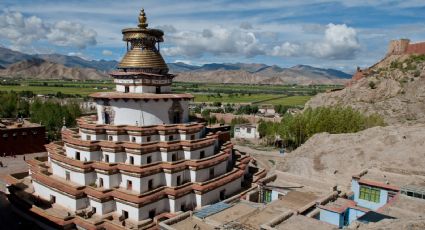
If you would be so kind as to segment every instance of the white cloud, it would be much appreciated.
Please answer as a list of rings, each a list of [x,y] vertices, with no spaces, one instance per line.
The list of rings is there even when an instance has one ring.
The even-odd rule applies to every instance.
[[[243,22],[240,24],[240,28],[248,30],[251,29],[253,29],[253,27],[251,23],[247,22]]]
[[[282,44],[282,45],[274,47],[270,54],[273,56],[282,56],[286,57],[295,56],[299,56],[299,55],[301,51],[301,46],[297,44],[286,42]]]
[[[112,56],[113,52],[109,50],[103,50],[102,53],[102,55],[107,56]]]
[[[26,18],[19,12],[5,12],[0,15],[0,37],[8,40],[12,43],[13,47],[17,49],[23,46],[30,45],[34,41],[42,39],[45,35],[48,29],[40,18],[34,16]]]
[[[270,55],[275,56],[311,56],[319,58],[336,60],[337,59],[353,59],[356,53],[360,48],[360,44],[358,39],[356,30],[344,24],[331,24],[333,23],[327,25],[324,38],[320,41],[310,41],[303,44],[294,43],[286,42],[279,46],[275,46],[270,53]]]
[[[63,46],[69,46],[76,47],[80,49],[84,49],[89,45],[96,45],[96,38],[97,34],[94,30],[86,28],[81,24],[68,21],[58,21],[51,27],[50,31],[47,35],[47,40],[56,45]]]
[[[84,49],[89,45],[96,45],[96,32],[93,30],[85,27],[81,24],[68,21],[60,21],[53,24],[46,23],[41,19],[35,16],[25,17],[22,13],[5,11],[0,16],[0,37],[9,41],[13,45],[11,47],[19,50],[30,45],[34,42],[42,40],[46,40],[55,45],[64,46],[76,47],[80,49]]]
[[[206,54],[211,54],[219,56],[231,55],[251,57],[264,54],[264,46],[258,40],[254,32],[243,30],[239,28],[232,29],[216,26],[209,29],[205,29],[201,32],[185,31],[178,32],[167,36],[169,44],[170,42],[173,46],[162,49],[166,55],[173,56],[201,57]]]
[[[86,60],[90,60],[91,59],[86,56],[86,55],[81,52],[70,52],[66,55],[71,56],[76,56]]]

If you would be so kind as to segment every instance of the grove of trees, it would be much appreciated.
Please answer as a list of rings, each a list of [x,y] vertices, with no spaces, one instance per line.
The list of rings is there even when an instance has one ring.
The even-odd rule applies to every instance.
[[[82,113],[79,105],[74,102],[69,102],[63,105],[58,102],[51,100],[43,101],[37,98],[34,98],[34,94],[31,92],[10,92],[0,92],[0,118],[30,118],[30,122],[39,123],[46,127],[47,135],[49,140],[56,140],[60,139],[60,131],[63,124],[64,118],[66,127],[74,127],[76,124],[76,120]],[[32,103],[29,102],[31,98]]]
[[[31,104],[30,111],[30,121],[36,123],[40,123],[46,127],[47,134],[49,140],[57,140],[61,137],[60,133],[61,129],[64,124],[68,127],[74,127],[76,124],[76,120],[82,113],[80,108],[78,104],[73,102],[62,105],[57,102],[49,101],[43,102],[37,99]]]
[[[261,121],[258,129],[260,136],[264,138],[268,144],[273,144],[277,136],[280,137],[285,147],[292,149],[296,148],[304,143],[312,136],[317,133],[326,132],[333,134],[344,133],[352,133],[376,126],[384,126],[385,123],[382,117],[376,114],[367,116],[351,108],[333,107],[321,107],[313,109],[310,108],[301,113],[294,115],[286,114],[282,119],[280,123]]]

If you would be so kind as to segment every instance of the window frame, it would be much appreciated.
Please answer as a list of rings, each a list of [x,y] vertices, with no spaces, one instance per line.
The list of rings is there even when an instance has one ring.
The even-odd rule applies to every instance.
[[[378,203],[380,202],[381,189],[363,185],[360,185],[359,192],[359,199],[371,202]]]

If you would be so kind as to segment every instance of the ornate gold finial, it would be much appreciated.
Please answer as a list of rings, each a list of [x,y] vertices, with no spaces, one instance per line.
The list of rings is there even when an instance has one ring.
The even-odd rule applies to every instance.
[[[138,27],[144,29],[146,29],[148,26],[146,15],[143,8],[142,8],[140,12],[139,17],[138,16],[139,22]]]

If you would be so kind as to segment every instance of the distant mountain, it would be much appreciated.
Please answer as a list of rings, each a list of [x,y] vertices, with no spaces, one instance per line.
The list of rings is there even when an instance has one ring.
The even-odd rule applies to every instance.
[[[0,77],[11,78],[21,78],[25,79],[29,78],[34,79],[62,79],[85,80],[98,80],[107,78],[107,75],[94,69],[86,68],[77,68],[67,67],[61,64],[50,62],[40,59],[31,59],[18,62],[10,65],[5,69],[0,70]]]
[[[311,66],[305,65],[298,65],[291,68],[292,69],[300,70],[304,71],[308,71],[316,73],[320,75],[328,75],[338,77],[338,78],[351,79],[352,75],[353,74],[348,74],[344,72],[338,70],[332,69],[328,69],[316,68]]]
[[[186,64],[181,62],[167,64],[171,73],[177,74],[176,81],[195,82],[258,84],[344,84],[352,75],[333,69],[325,69],[317,68],[305,65],[299,65],[289,68],[283,68],[275,65],[269,66],[264,64],[252,63],[212,63],[199,66]],[[105,79],[109,77],[107,73],[117,67],[118,62],[114,60],[109,61],[103,60],[86,60],[77,56],[70,56],[59,54],[42,54],[30,55],[0,47],[0,76],[7,77],[37,78],[44,79],[58,79],[62,78],[69,79]]]
[[[11,50],[0,46],[0,65],[6,68],[7,66],[20,61],[27,60],[38,59],[30,55],[26,54],[16,51]]]
[[[175,63],[169,63],[167,64],[169,69],[170,69],[170,72],[174,73],[185,72],[195,70],[201,67],[198,66],[190,65],[180,62],[177,62]]]
[[[118,63],[118,62],[114,60],[110,61],[102,60],[96,61],[98,60],[86,60],[80,57],[76,56],[70,56],[58,54],[38,54],[33,56],[48,61],[57,63],[69,67],[88,68],[97,69],[97,70],[106,72],[116,68]]]
[[[216,64],[208,64],[191,69],[187,68],[183,71],[178,71],[175,80],[184,82],[217,83],[230,83],[253,84],[300,84],[304,85],[317,84],[345,84],[352,76],[341,71],[330,69],[324,69],[303,65],[299,65],[289,68],[283,68],[275,65],[271,66],[268,66],[264,64],[244,64],[240,63],[232,64]]]

